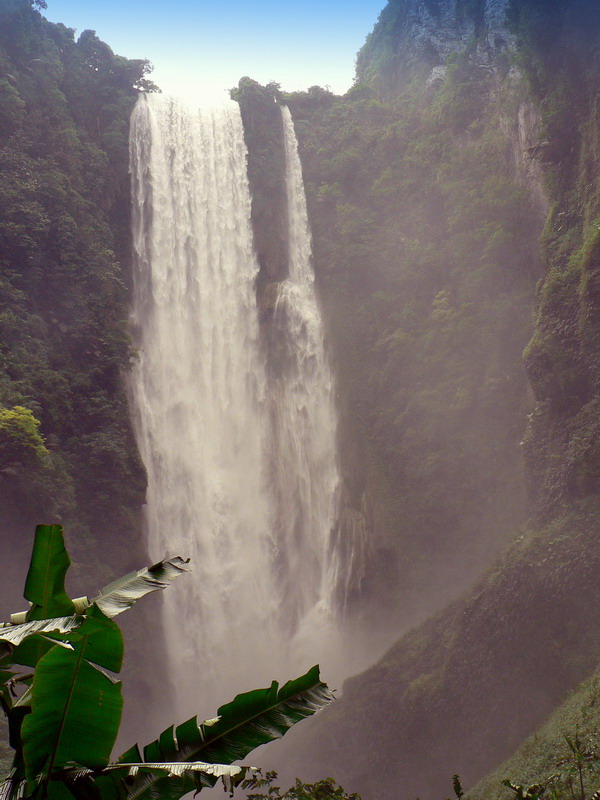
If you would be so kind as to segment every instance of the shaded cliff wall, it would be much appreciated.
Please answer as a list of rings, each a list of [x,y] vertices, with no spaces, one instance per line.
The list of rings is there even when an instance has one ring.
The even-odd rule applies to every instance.
[[[262,295],[266,283],[285,279],[288,273],[287,212],[287,197],[285,183],[285,154],[281,113],[278,101],[280,94],[278,85],[270,84],[264,87],[248,77],[240,79],[238,87],[232,91],[232,97],[239,103],[244,127],[244,133],[248,154],[248,177],[252,199],[252,220],[255,250],[259,265],[258,292]],[[265,304],[270,291],[265,290]]]
[[[315,270],[326,316],[338,384],[342,451],[348,495],[373,527],[373,562],[362,584],[361,603],[370,595],[379,617],[382,608],[393,609],[389,620],[393,630],[400,631],[459,594],[483,571],[529,515],[521,442],[532,400],[520,356],[531,334],[531,312],[535,282],[541,271],[536,252],[544,217],[517,173],[512,138],[502,130],[521,106],[525,89],[519,80],[493,72],[484,73],[461,52],[451,61],[444,84],[428,87],[424,79],[412,78],[395,102],[383,102],[372,87],[359,84],[340,100],[320,89],[289,96],[301,147],[314,239]]]
[[[523,358],[534,397],[515,410],[514,423],[521,426],[530,499],[528,525],[512,531],[515,541],[476,587],[400,640],[372,669],[346,682],[342,699],[318,719],[310,733],[314,743],[295,744],[304,761],[336,775],[347,788],[360,791],[367,798],[437,798],[449,794],[451,774],[459,772],[467,788],[514,750],[582,679],[594,672],[600,658],[600,631],[594,610],[600,600],[597,580],[600,521],[600,476],[596,406],[598,401],[597,276],[599,256],[598,52],[595,44],[600,26],[600,9],[592,2],[547,3],[534,0],[513,0],[507,7],[519,71],[504,69],[501,61],[486,79],[472,48],[447,58],[444,79],[435,87],[430,109],[437,107],[439,128],[428,120],[444,159],[426,151],[438,181],[448,186],[448,172],[439,169],[457,153],[474,155],[493,129],[507,132],[508,161],[519,167],[513,146],[523,108],[532,110],[538,135],[521,158],[536,158],[535,181],[515,172],[529,193],[526,203],[538,216],[545,203],[550,209],[541,241],[541,274],[534,244],[541,227],[532,222],[514,240],[522,257],[515,272],[504,272],[506,291],[513,292],[523,274],[541,275],[535,300],[529,293],[522,310],[534,308],[534,329]],[[474,160],[465,159],[460,184],[454,175],[453,206],[444,210],[452,232],[470,203],[465,181]],[[395,87],[405,115],[407,104],[426,97],[426,71]],[[479,204],[507,163],[496,157],[481,176],[470,199]],[[413,129],[398,176],[413,177],[406,155],[416,142],[423,153],[425,128]],[[468,235],[470,256],[463,260],[458,286],[466,279],[476,240]],[[496,286],[486,317],[500,312],[502,294]],[[464,509],[473,508],[474,491],[459,493]],[[428,166],[410,188],[413,206]],[[427,454],[420,438],[412,474]],[[511,395],[504,390],[497,406],[507,413]],[[511,494],[502,478],[498,495],[511,504]],[[446,359],[455,364],[461,346],[455,341]],[[391,180],[386,203],[393,202],[399,187]],[[447,404],[437,410],[437,420],[452,414]],[[484,237],[488,248],[496,238],[489,227]],[[511,299],[507,324],[518,307]],[[383,114],[374,97],[370,112]],[[477,298],[477,308],[485,307],[485,292]],[[543,203],[537,192],[543,174]],[[464,443],[469,425],[461,428]],[[396,215],[398,229],[405,217]],[[487,116],[496,107],[499,117]]]

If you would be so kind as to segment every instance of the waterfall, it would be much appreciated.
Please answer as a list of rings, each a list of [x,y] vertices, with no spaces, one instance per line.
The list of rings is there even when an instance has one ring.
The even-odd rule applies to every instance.
[[[320,628],[335,621],[335,591],[338,583],[336,554],[331,539],[338,510],[339,479],[337,466],[336,421],[333,398],[333,380],[324,352],[322,322],[315,296],[313,271],[311,261],[311,241],[301,167],[292,118],[288,107],[282,107],[288,213],[289,277],[279,284],[273,321],[274,335],[283,351],[275,366],[276,374],[271,376],[268,395],[272,428],[272,462],[276,512],[276,537],[279,559],[285,566],[284,596],[293,598],[296,605],[296,621],[306,637],[320,634],[306,629],[306,613],[311,608],[310,624]]]
[[[255,285],[258,268],[253,249],[245,147],[238,105],[213,110],[193,110],[158,94],[140,98],[132,115],[130,149],[134,258],[132,331],[139,354],[130,379],[131,406],[138,444],[148,475],[146,522],[150,557],[158,559],[167,553],[190,556],[192,573],[165,592],[162,613],[170,667],[186,705],[209,715],[235,692],[301,672],[325,655],[307,629],[334,624],[334,591],[338,576],[332,539],[338,489],[331,373],[327,366],[310,262],[310,240],[299,159],[290,114],[284,109],[290,235],[289,278],[279,284],[272,322],[282,349],[276,364],[269,362],[268,351],[261,343]]]

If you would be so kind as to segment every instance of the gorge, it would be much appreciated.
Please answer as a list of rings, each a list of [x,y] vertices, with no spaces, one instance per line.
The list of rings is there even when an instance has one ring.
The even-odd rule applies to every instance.
[[[192,555],[200,581],[164,609],[158,602],[132,637],[136,655],[130,674],[137,701],[153,696],[150,632],[163,614],[166,657],[153,655],[157,670],[205,674],[214,691],[207,714],[224,698],[215,696],[275,677],[325,643],[340,656],[325,679],[352,674],[337,701],[271,756],[302,777],[330,774],[365,800],[438,800],[451,792],[451,776],[459,772],[470,798],[513,797],[501,778],[535,782],[551,774],[574,727],[596,747],[596,673],[600,659],[597,588],[600,460],[598,410],[600,158],[598,100],[600,10],[592,0],[389,0],[358,56],[356,84],[341,98],[318,86],[299,93],[243,78],[232,94],[239,104],[212,116],[194,114],[154,93],[145,62],[122,59],[88,30],[76,42],[70,29],[47,22],[29,0],[0,2],[0,293],[0,427],[2,539],[19,569],[28,534],[41,515],[64,521],[86,585],[139,565],[148,547]],[[206,637],[196,641],[177,629],[201,613]],[[244,673],[223,680],[220,651]],[[195,692],[177,672],[181,696]],[[587,794],[597,790],[594,761]],[[136,409],[129,418],[125,386]],[[128,176],[128,133],[134,169]],[[203,527],[203,545],[190,531]]]

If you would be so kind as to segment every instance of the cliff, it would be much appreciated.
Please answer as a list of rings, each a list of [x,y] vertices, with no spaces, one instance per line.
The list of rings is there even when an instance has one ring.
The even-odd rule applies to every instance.
[[[536,241],[543,228],[543,202],[531,203],[530,156],[521,146],[517,119],[526,102],[526,88],[516,77],[483,72],[462,50],[449,61],[447,79],[435,88],[424,80],[408,81],[397,100],[384,102],[373,87],[359,83],[342,99],[316,91],[288,96],[301,147],[314,241],[315,271],[329,331],[338,384],[341,421],[341,452],[350,507],[360,510],[372,530],[370,562],[361,586],[360,603],[371,597],[376,625],[382,622],[381,608],[394,609],[384,622],[404,630],[458,595],[488,566],[529,515],[521,441],[532,400],[520,356],[530,337],[535,282],[541,273]],[[517,169],[516,151],[524,166]]]
[[[144,83],[147,64],[119,58],[89,30],[75,43],[71,29],[49,23],[26,0],[1,5],[0,70],[2,200],[0,218],[2,241],[2,363],[0,369],[0,403],[7,409],[24,406],[34,414],[49,454],[40,454],[36,464],[26,463],[26,447],[9,451],[10,433],[5,426],[2,440],[4,467],[0,488],[5,526],[10,521],[17,539],[28,536],[41,513],[64,521],[73,535],[94,536],[100,527],[116,558],[124,536],[138,527],[137,514],[144,492],[145,476],[135,449],[121,380],[132,356],[124,324],[127,313],[126,268],[129,255],[129,188],[127,172],[128,117],[137,93],[133,86]],[[74,546],[79,559],[88,558]]]
[[[429,84],[443,81],[449,58],[462,50],[469,50],[473,62],[483,71],[494,67],[499,63],[505,64],[514,39],[504,23],[508,0],[394,0],[385,6],[374,29],[357,55],[357,77],[360,82],[375,85],[380,93],[389,98],[394,97],[410,79],[416,76],[425,79]]]
[[[252,221],[254,236],[254,246],[259,265],[258,289],[260,294],[267,283],[284,280],[288,273],[287,232],[287,198],[285,186],[285,158],[281,112],[277,101],[280,93],[278,84],[271,84],[265,87],[247,77],[240,79],[238,87],[232,90],[232,97],[239,103],[244,127],[244,133],[248,154],[248,177],[252,201]]]
[[[301,138],[314,225],[316,262],[339,370],[347,430],[361,448],[361,474],[382,525],[376,532],[384,583],[394,563],[401,602],[391,617],[399,629],[422,612],[438,609],[430,619],[404,636],[369,670],[345,683],[341,700],[323,714],[290,758],[296,767],[309,762],[367,798],[438,798],[447,794],[456,771],[468,788],[511,754],[579,682],[593,673],[600,658],[598,628],[593,611],[599,600],[596,578],[599,502],[597,342],[598,199],[597,96],[599,9],[590,2],[549,3],[513,0],[506,7],[506,22],[495,28],[492,4],[471,4],[479,15],[461,16],[453,3],[388,3],[358,59],[358,84],[342,99],[290,96]],[[492,30],[506,45],[489,48]],[[471,589],[468,582],[487,568]]]

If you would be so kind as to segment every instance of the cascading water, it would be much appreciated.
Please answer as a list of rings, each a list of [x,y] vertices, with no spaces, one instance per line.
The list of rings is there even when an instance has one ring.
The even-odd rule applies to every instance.
[[[275,497],[278,556],[285,576],[282,596],[294,598],[297,629],[294,641],[299,655],[306,649],[322,651],[319,641],[327,637],[331,645],[332,626],[336,626],[337,555],[331,540],[338,512],[339,477],[337,464],[336,417],[333,400],[333,380],[324,352],[322,322],[315,296],[311,254],[311,243],[301,166],[292,118],[288,107],[282,107],[288,213],[289,278],[279,284],[273,320],[273,335],[279,344],[279,353],[270,371],[268,396],[271,426],[272,485]],[[322,660],[327,658],[327,653],[320,653]]]
[[[268,364],[259,329],[255,285],[258,268],[253,251],[245,147],[238,105],[210,111],[193,111],[168,98],[152,94],[139,100],[132,117],[130,144],[135,268],[132,327],[140,354],[129,384],[138,443],[149,475],[146,514],[150,555],[158,558],[167,553],[191,556],[192,575],[170,588],[163,601],[164,627],[172,671],[181,693],[197,710],[209,714],[233,693],[309,667],[325,654],[312,649],[315,637],[306,634],[308,618],[321,624],[334,620],[333,600],[338,571],[331,536],[336,514],[337,480],[332,382],[326,362],[310,264],[310,241],[300,167],[291,118],[284,108],[290,236],[290,277],[279,284],[272,325],[281,347],[278,358]],[[209,696],[204,706],[200,694]]]

